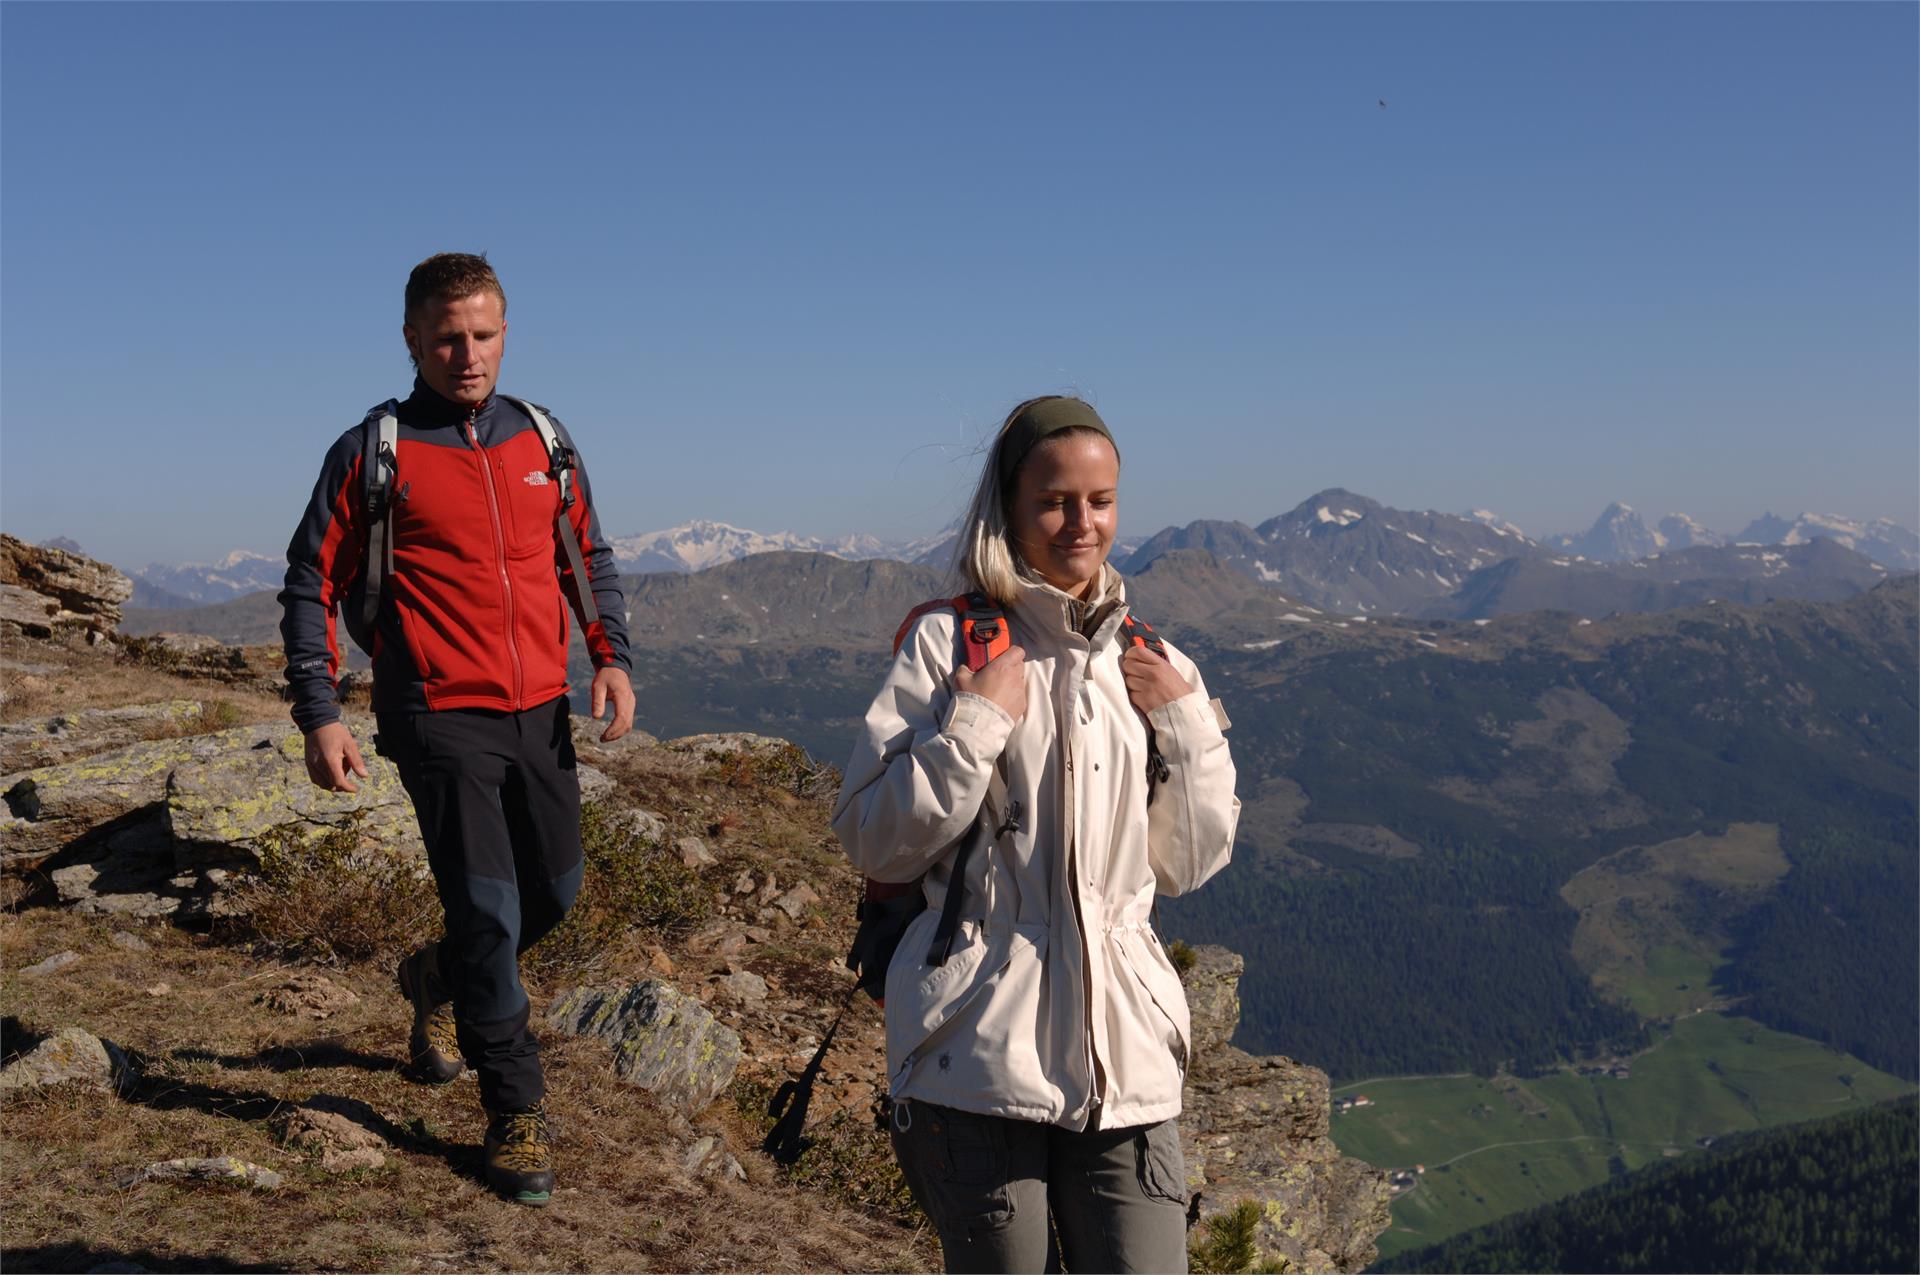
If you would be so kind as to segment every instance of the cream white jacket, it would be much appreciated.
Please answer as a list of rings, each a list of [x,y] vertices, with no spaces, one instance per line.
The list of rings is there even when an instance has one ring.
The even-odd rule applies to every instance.
[[[1121,670],[1123,599],[1089,640],[1074,630],[1066,595],[1036,584],[1007,612],[1012,640],[1025,649],[1027,711],[1018,723],[988,698],[953,691],[958,618],[944,608],[922,617],[909,632],[864,720],[834,812],[834,829],[854,864],[877,881],[907,882],[923,875],[927,908],[910,924],[887,973],[885,1014],[891,1094],[978,1112],[1090,1129],[1150,1124],[1178,1114],[1190,1040],[1189,1014],[1179,978],[1148,922],[1155,894],[1179,895],[1199,886],[1228,862],[1239,811],[1232,760],[1218,717],[1193,662],[1169,645],[1168,659],[1194,690],[1149,715],[1171,775],[1148,805],[1146,724],[1130,702]],[[925,963],[959,846],[984,801],[997,828],[1012,798],[1021,804],[1020,826],[967,861],[958,935],[943,966]]]

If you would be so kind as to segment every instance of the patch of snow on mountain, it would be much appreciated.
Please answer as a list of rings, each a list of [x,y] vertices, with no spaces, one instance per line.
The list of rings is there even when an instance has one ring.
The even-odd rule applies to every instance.
[[[1512,537],[1522,540],[1527,539],[1524,532],[1516,525],[1502,518],[1494,512],[1486,509],[1475,509],[1468,512],[1462,516],[1482,524],[1497,535],[1504,537]]]

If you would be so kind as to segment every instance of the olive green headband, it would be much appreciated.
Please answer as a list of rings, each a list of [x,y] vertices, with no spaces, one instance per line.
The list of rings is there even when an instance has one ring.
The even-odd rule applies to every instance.
[[[1118,449],[1107,426],[1090,405],[1076,398],[1062,397],[1042,400],[1027,407],[1006,426],[999,442],[997,456],[998,476],[1003,494],[1010,495],[1015,474],[1032,449],[1049,436],[1064,430],[1081,428],[1093,430],[1105,438],[1118,454]]]

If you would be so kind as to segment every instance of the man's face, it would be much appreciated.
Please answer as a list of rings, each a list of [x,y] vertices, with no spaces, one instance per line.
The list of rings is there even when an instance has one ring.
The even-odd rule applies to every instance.
[[[433,298],[423,303],[402,329],[423,381],[443,397],[466,408],[479,405],[487,399],[497,383],[506,327],[502,298],[488,290],[458,299]]]

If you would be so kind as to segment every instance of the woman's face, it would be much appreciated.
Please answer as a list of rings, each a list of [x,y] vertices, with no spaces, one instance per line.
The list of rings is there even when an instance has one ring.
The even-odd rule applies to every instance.
[[[1050,585],[1076,596],[1084,596],[1099,574],[1116,534],[1119,460],[1112,443],[1092,431],[1076,431],[1043,441],[1029,453],[1016,478],[1016,489],[1008,512],[1011,537],[1018,556]]]

